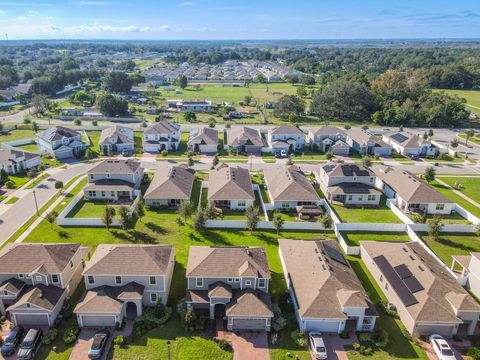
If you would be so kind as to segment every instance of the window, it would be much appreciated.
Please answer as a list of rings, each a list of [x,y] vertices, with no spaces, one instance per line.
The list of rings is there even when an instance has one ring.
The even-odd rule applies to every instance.
[[[282,202],[281,207],[284,208],[290,208],[290,203],[288,202]]]
[[[246,201],[244,200],[239,200],[237,204],[239,205],[237,206],[244,207],[246,206]]]
[[[352,195],[348,195],[348,200],[351,201],[353,200],[353,196]]]
[[[157,295],[156,293],[152,293],[151,292],[150,297],[151,302],[156,303],[157,301]]]
[[[373,183],[374,179],[373,177],[370,177],[369,180],[370,183]]]
[[[110,178],[110,174],[107,173],[106,176],[108,178]]]
[[[358,199],[358,201],[363,201],[363,196],[359,196]]]
[[[383,275],[381,275],[380,278],[380,282],[383,282]]]
[[[104,197],[105,197],[105,191],[101,191],[101,196]]]
[[[122,284],[122,277],[120,276],[116,276],[115,279],[116,284]]]
[[[26,307],[29,308],[31,307],[31,304],[30,303],[26,303]]]
[[[367,199],[369,200],[367,201],[374,201],[375,199],[375,195],[368,195]]]
[[[239,283],[240,282],[240,278],[236,278],[234,279],[235,283]]]
[[[42,282],[43,281],[43,277],[41,276],[36,276],[35,278],[37,282]]]
[[[444,210],[445,206],[445,204],[440,204],[440,203],[436,205],[436,210]]]
[[[354,176],[353,179],[354,182],[357,181],[357,177]]]
[[[251,286],[252,284],[251,280],[246,280],[245,283],[246,286]]]
[[[4,295],[8,295],[8,291],[4,290],[3,293]]]
[[[89,175],[89,176],[92,181],[94,179],[94,175],[92,174]]]
[[[73,268],[73,261],[70,261],[70,267]]]
[[[87,280],[88,284],[93,284],[95,283],[94,278],[93,276],[87,276]]]
[[[24,274],[18,274],[18,276],[21,280],[22,279],[24,278]]]
[[[156,283],[156,277],[154,276],[150,276],[150,280],[148,281],[150,281],[150,285],[155,285]]]
[[[232,283],[233,282],[233,278],[228,278],[227,281],[228,283]]]
[[[258,279],[258,287],[261,288],[265,288],[266,286],[266,279],[262,278]]]
[[[115,192],[113,191],[111,191],[111,196],[114,197],[115,196]]]
[[[51,277],[52,283],[59,283],[59,278],[58,274],[52,274]]]
[[[388,283],[385,283],[385,290],[388,290]]]
[[[196,287],[203,287],[203,278],[196,278]]]

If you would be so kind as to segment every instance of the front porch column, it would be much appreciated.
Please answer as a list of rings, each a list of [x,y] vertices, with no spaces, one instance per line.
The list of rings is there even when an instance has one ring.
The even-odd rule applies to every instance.
[[[139,300],[134,303],[136,303],[137,311],[137,316],[141,316],[142,314],[142,302],[143,301]]]
[[[5,305],[4,304],[2,299],[0,299],[0,314],[2,315],[6,315]]]
[[[478,320],[479,319],[473,319],[468,328],[467,334],[470,335],[474,335],[477,325],[478,321]]]
[[[133,200],[133,191],[130,191],[129,196],[130,194],[130,200]]]

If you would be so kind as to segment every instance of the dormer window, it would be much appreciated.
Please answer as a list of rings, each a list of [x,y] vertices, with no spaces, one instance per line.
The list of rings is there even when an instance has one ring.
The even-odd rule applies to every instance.
[[[155,285],[156,283],[156,277],[154,276],[150,276],[150,285]]]
[[[118,285],[122,284],[122,277],[120,276],[116,276],[115,279],[115,283]]]
[[[29,308],[31,307],[31,304],[30,303],[26,303],[26,307]]]
[[[42,282],[43,278],[42,276],[36,276],[35,279],[37,282]]]
[[[73,268],[73,261],[70,261],[70,267]]]
[[[92,285],[93,284],[95,283],[94,277],[90,275],[88,277],[87,275],[87,280],[88,284]]]
[[[203,287],[203,278],[196,278],[196,287]]]
[[[52,274],[51,277],[52,283],[59,283],[59,278],[58,274]]]
[[[21,280],[22,279],[24,278],[24,274],[18,274],[18,276]]]
[[[3,293],[3,295],[7,296],[8,295],[8,291],[4,290]]]
[[[258,287],[261,288],[265,288],[266,286],[266,279],[262,278],[258,279]]]

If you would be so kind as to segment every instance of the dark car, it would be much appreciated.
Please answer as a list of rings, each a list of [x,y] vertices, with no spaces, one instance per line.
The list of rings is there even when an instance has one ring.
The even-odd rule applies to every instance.
[[[41,329],[31,328],[27,333],[21,344],[17,355],[17,359],[24,360],[29,360],[33,359],[36,353],[41,345],[41,341],[43,336],[43,333]]]
[[[1,354],[4,356],[9,356],[13,354],[14,353],[22,338],[24,333],[24,328],[21,326],[17,326],[12,329],[4,340],[1,349]]]
[[[91,359],[100,359],[105,350],[110,333],[107,329],[105,329],[98,332],[94,335],[93,342],[89,351],[88,356]]]

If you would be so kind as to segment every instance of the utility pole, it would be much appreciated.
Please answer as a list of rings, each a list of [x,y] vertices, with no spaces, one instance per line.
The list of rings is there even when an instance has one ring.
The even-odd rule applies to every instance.
[[[33,193],[34,199],[36,210],[37,216],[40,216],[38,206],[36,197],[36,193],[34,189]]]
[[[168,360],[169,360],[171,359],[170,354],[170,340],[167,340],[166,344],[167,346],[167,352]]]

